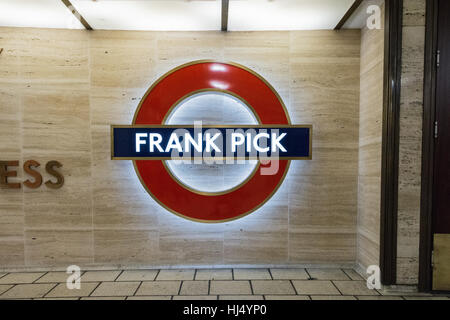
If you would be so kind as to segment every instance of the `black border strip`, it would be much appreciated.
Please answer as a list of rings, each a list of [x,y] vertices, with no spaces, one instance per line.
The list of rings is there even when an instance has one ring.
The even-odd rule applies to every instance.
[[[84,18],[73,5],[70,1],[71,0],[61,0],[63,3],[71,12],[80,22],[85,28],[87,30],[94,30]]]
[[[403,0],[385,0],[385,36],[384,81],[383,129],[382,148],[381,196],[380,246],[380,258],[381,280],[384,285],[391,285],[396,283],[397,260],[397,220],[398,198],[399,130],[400,108],[401,74],[402,40]]]
[[[422,166],[421,191],[420,241],[419,260],[419,282],[418,286],[420,291],[432,291],[432,251],[433,244],[432,221],[432,201],[434,166],[434,129],[436,97],[436,63],[438,20],[438,0],[427,0],[426,12],[425,53],[424,86],[424,97],[422,149]]]
[[[221,8],[221,31],[225,31],[224,32],[228,31],[228,24],[229,6],[229,0],[222,0]]]

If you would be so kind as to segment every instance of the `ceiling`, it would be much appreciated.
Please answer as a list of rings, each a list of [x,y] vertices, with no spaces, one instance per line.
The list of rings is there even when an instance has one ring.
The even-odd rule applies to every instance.
[[[93,29],[123,30],[205,31],[204,30],[221,30],[222,0],[71,0],[72,5],[86,20]],[[228,31],[333,29],[355,0],[229,0]],[[76,19],[61,0],[0,0],[0,26],[58,28],[66,28],[79,29],[85,28]]]

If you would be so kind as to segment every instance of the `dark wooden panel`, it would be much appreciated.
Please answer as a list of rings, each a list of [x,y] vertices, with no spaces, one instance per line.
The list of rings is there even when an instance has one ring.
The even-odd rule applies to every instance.
[[[420,230],[419,279],[419,291],[430,291],[432,282],[431,278],[432,232],[432,205],[434,166],[434,132],[435,110],[436,67],[437,26],[437,9],[438,0],[428,0],[426,8],[426,29],[424,87],[424,102],[423,125],[422,152],[421,205]]]
[[[398,192],[398,165],[399,143],[400,96],[401,82],[402,30],[403,0],[386,0],[385,5],[385,48],[384,93],[383,120],[382,154],[381,191],[380,251],[380,258],[381,280],[384,285],[391,285],[396,283],[397,237],[397,214]]]
[[[435,169],[434,190],[433,229],[434,233],[450,234],[450,94],[450,78],[449,74],[450,68],[450,1],[446,0],[440,0],[438,14],[438,42],[437,49],[440,54],[439,65],[437,69],[436,94],[436,108],[437,136],[435,144],[435,156],[434,161]]]

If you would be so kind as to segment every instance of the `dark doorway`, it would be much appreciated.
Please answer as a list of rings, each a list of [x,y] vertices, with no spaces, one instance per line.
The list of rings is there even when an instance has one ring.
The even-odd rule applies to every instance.
[[[426,53],[424,127],[423,169],[422,180],[422,210],[421,233],[421,258],[420,287],[424,290],[450,291],[450,79],[449,75],[450,69],[450,1],[446,0],[429,1],[427,19],[427,48]]]

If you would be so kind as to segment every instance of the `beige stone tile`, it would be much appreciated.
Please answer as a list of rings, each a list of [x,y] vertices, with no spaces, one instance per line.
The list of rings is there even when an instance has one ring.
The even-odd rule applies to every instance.
[[[109,281],[115,281],[115,280],[119,275],[121,271],[86,271],[81,277],[81,281],[84,282],[90,282]]]
[[[355,233],[348,231],[351,233],[341,233],[338,230],[334,229],[332,233],[323,233],[319,228],[316,233],[311,231],[302,226],[294,226],[290,228],[289,239],[289,260],[293,263],[300,263],[306,261],[317,263],[328,263],[332,261],[335,263],[354,263],[356,250],[356,237]],[[311,214],[315,211],[301,209],[303,213],[308,212]],[[329,211],[329,207],[325,210]],[[325,230],[329,229],[327,226]]]
[[[181,285],[181,281],[156,281],[152,282],[143,282],[139,288],[135,295],[138,296],[144,296],[155,295],[159,296],[164,295],[178,295]]]
[[[172,296],[168,295],[164,296],[160,296],[154,295],[156,296],[131,296],[127,297],[127,300],[171,300],[172,298]]]
[[[81,300],[125,300],[126,298],[125,296],[119,297],[121,296],[113,296],[109,297],[82,297]]]
[[[207,281],[183,281],[180,292],[180,295],[195,295],[199,296],[203,295],[207,295],[209,290],[209,282]]]
[[[155,66],[155,55],[157,51],[155,48],[156,41],[152,39],[139,40],[129,38],[134,36],[130,33],[120,32],[122,39],[117,35],[99,30],[99,34],[94,35],[90,52],[91,70],[91,82],[93,86],[108,87],[115,87],[136,88],[149,87],[154,76]],[[142,37],[149,37],[154,38],[156,34],[148,33]]]
[[[331,281],[307,280],[297,280],[292,282],[296,290],[299,295],[340,295],[339,291],[336,288]]]
[[[286,186],[283,184],[280,189],[268,203],[253,214],[226,226],[224,234],[223,250],[224,262],[228,264],[248,264],[252,265],[257,264],[282,264],[288,259],[288,211],[287,193],[282,191]]]
[[[35,93],[27,93],[23,98],[23,105],[22,120],[24,124],[22,136],[23,149],[28,153],[44,152],[63,153],[78,152],[83,153],[90,152],[90,143],[89,116],[90,112],[89,97],[89,91],[74,91],[69,93],[63,94],[58,90]]]
[[[59,228],[64,229],[89,229],[92,225],[92,209],[89,203],[79,203],[81,204],[59,205],[47,204],[31,205],[25,204],[24,208],[25,218],[25,224],[26,228],[45,229]],[[27,194],[27,197],[31,198],[31,195]]]
[[[0,279],[0,284],[21,284],[32,283],[38,279],[46,273],[42,272],[35,273],[31,272],[20,272],[18,273],[10,273]]]
[[[33,298],[42,297],[54,287],[55,287],[55,284],[18,284],[12,288],[1,295],[0,298],[5,299]]]
[[[171,270],[161,270],[158,275],[156,279],[157,280],[193,280],[195,271],[194,269],[175,269]]]
[[[353,240],[352,247],[347,248],[343,242],[339,242],[344,235],[350,235],[355,232],[357,208],[356,204],[357,196],[356,174],[345,175],[341,174],[304,175],[306,169],[302,166],[298,167],[294,165],[289,177],[289,224],[290,232],[289,237],[290,257],[295,257],[305,250],[312,247],[323,250],[317,252],[317,256],[328,262],[335,260],[345,262],[345,257],[352,257],[348,260],[354,260],[354,252],[356,244]],[[316,239],[309,240],[305,236],[316,237]],[[318,155],[314,155],[315,162]],[[334,239],[335,244],[329,238]],[[304,242],[300,247],[300,241]],[[317,130],[314,126],[315,135]],[[340,204],[336,208],[336,203]]]
[[[159,226],[158,230],[159,238],[159,251],[165,253],[160,255],[160,260],[162,264],[172,265],[176,265],[183,261],[183,264],[191,264],[196,265],[200,264],[207,265],[211,265],[223,263],[223,234],[224,224],[187,224],[174,215],[163,212],[159,221]]]
[[[0,295],[5,292],[13,286],[14,285],[7,285],[3,284],[1,285],[0,286]]]
[[[340,269],[307,269],[308,272],[313,280],[350,280],[350,278]]]
[[[217,300],[217,296],[215,295],[187,295],[185,296],[182,295],[178,296],[173,296],[173,300]]]
[[[42,277],[35,281],[37,282],[34,283],[66,283],[67,280],[70,275],[71,277],[71,275],[65,272],[48,272]]]
[[[82,282],[81,285],[80,289],[68,289],[65,283],[61,283],[59,284],[51,291],[45,296],[46,298],[61,297],[80,297],[89,296],[93,290],[97,287],[99,283],[94,282],[90,282],[88,283]]]
[[[24,234],[24,219],[23,208],[22,204],[0,204],[0,233],[4,240],[9,239],[16,239],[23,238]],[[0,190],[3,194],[4,189]],[[18,191],[19,195],[22,192]]]
[[[265,295],[265,300],[310,300],[309,296],[305,295]]]
[[[0,273],[0,278],[1,278],[7,274],[8,273]]]
[[[232,280],[232,269],[198,269],[195,276],[195,280]]]
[[[102,296],[106,297],[111,296],[132,296],[135,292],[139,286],[140,282],[102,282],[95,290],[90,296]]]
[[[0,264],[3,266],[14,266],[23,265],[25,260],[24,255],[24,238],[13,238],[15,239],[0,240]]]
[[[245,300],[264,300],[263,296],[259,295],[220,295],[219,298],[219,300],[238,300],[236,301]]]
[[[117,279],[116,281],[153,281],[155,278],[158,272],[158,270],[124,270]]]
[[[333,281],[336,286],[343,295],[372,295],[376,296],[380,294],[375,290],[368,289],[366,281]]]
[[[266,280],[268,281],[260,280],[252,280],[251,282],[254,294],[264,294],[262,295],[270,294],[275,295],[280,294],[295,294],[295,291],[290,281],[286,280]]]
[[[357,296],[357,299],[360,300],[402,300],[404,299],[400,296]]]
[[[353,280],[364,280],[362,276],[354,270],[352,269],[343,269],[343,270],[346,274],[349,277]]]
[[[223,295],[236,295],[241,294],[245,295],[252,294],[250,285],[249,281],[226,281],[214,280],[210,282],[210,294]]]
[[[105,264],[145,264],[156,263],[158,255],[158,232],[153,230],[96,230],[94,232],[95,243],[94,241],[95,262]]]
[[[273,279],[284,280],[308,280],[310,276],[306,273],[305,269],[275,269],[271,268],[270,271],[272,275]]]
[[[25,231],[25,259],[27,264],[45,266],[58,264],[61,265],[84,264],[93,263],[93,239],[91,230],[41,230],[29,229]],[[50,194],[53,192],[46,192]]]
[[[270,280],[272,279],[268,270],[269,269],[235,269],[233,270],[234,274],[234,280]]]
[[[323,295],[325,296],[311,296],[311,299],[314,300],[356,300],[356,298],[352,296],[329,296]]]

